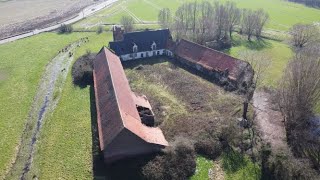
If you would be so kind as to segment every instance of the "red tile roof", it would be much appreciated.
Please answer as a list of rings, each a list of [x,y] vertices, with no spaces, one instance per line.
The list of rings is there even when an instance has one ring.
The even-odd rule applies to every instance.
[[[176,55],[184,59],[189,61],[200,65],[209,70],[213,70],[222,72],[226,70],[230,71],[229,72],[229,79],[237,80],[241,75],[241,67],[245,67],[248,63],[232,57],[228,55],[210,48],[197,44],[193,42],[182,39],[176,44],[174,51]]]
[[[120,61],[119,57],[106,48],[103,48],[97,56],[94,62],[94,83],[96,100],[99,136],[101,150],[104,150],[113,139],[119,135],[122,130],[127,129],[145,141],[149,143],[167,146],[168,144],[162,132],[159,128],[154,128],[148,127],[143,124],[142,123],[136,108],[136,104],[133,98],[132,92]]]

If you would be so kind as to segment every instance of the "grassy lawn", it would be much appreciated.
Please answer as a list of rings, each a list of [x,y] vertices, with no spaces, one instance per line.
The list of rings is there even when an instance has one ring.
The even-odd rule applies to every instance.
[[[267,55],[270,59],[271,63],[269,68],[265,74],[265,76],[263,77],[261,85],[263,86],[272,87],[276,87],[278,84],[279,79],[280,79],[287,64],[293,54],[289,46],[285,43],[271,40],[267,40],[265,39],[260,41],[256,40],[251,42],[247,41],[246,39],[236,35],[234,37],[234,41],[235,45],[230,49],[226,51],[226,53],[232,56],[237,57],[241,59],[241,53],[247,50],[259,51]]]
[[[82,37],[90,36],[92,34],[84,33],[73,33],[69,35],[59,35],[55,33],[43,33],[43,34],[20,40],[11,43],[0,45],[0,76],[3,76],[0,79],[0,136],[0,179],[2,178],[12,162],[20,142],[20,137],[23,131],[27,116],[40,79],[47,63],[58,53],[58,51],[68,44]]]
[[[214,164],[213,166],[213,161],[211,160],[206,159],[205,157],[200,156],[198,157],[197,158],[197,162],[196,160],[197,166],[196,173],[189,179],[194,180],[202,180],[209,179],[209,170],[213,168]]]
[[[90,87],[83,88],[75,87],[72,82],[71,71],[69,71],[66,82],[63,88],[60,101],[57,107],[53,113],[49,115],[41,131],[41,135],[35,157],[32,172],[31,171],[30,176],[35,175],[41,179],[91,179],[93,174],[92,171],[92,139],[91,124],[90,101]],[[76,50],[75,59],[86,53],[87,49],[97,53],[111,38],[111,33],[104,33],[99,35],[94,35],[89,37],[89,43],[84,44]]]
[[[246,156],[244,156],[236,152],[230,151],[232,152],[224,152],[222,156],[222,166],[224,170],[225,174],[225,178],[228,180],[242,180],[244,179],[249,180],[253,180],[260,179],[261,177],[261,170],[259,166],[255,164]]]

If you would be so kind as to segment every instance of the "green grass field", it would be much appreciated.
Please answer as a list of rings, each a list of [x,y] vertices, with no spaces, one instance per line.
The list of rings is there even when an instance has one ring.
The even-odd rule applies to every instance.
[[[208,173],[209,175],[209,170],[213,168],[214,164],[213,165],[213,161],[207,159],[204,157],[200,156],[198,157],[197,158],[197,162],[196,160],[197,166],[197,168],[195,174],[189,179],[194,180],[202,180],[207,179],[209,178]]]
[[[72,82],[71,71],[70,71],[64,88],[62,92],[61,99],[56,109],[47,119],[42,129],[38,147],[34,162],[34,171],[30,173],[30,176],[36,175],[43,179],[92,179],[92,141],[91,124],[90,101],[90,94],[89,87],[83,88],[75,87]],[[111,38],[111,33],[103,33],[103,34],[91,36],[88,43],[84,44],[76,50],[75,59],[85,54],[87,49],[96,54]]]
[[[93,33],[73,33],[69,35],[59,35],[55,33],[45,33],[43,34],[20,40],[8,44],[0,45],[0,73],[5,74],[5,77],[0,82],[0,137],[0,179],[2,178],[9,167],[11,162],[13,161],[20,141],[20,137],[23,131],[30,108],[38,86],[38,84],[46,65],[58,52],[62,48],[72,42],[77,40],[82,37],[93,35]]]
[[[320,22],[320,11],[316,9],[307,7],[303,5],[280,0],[230,0],[236,2],[238,7],[243,8],[247,8],[256,9],[263,8],[268,12],[270,16],[270,20],[267,26],[267,28],[271,30],[282,31],[286,31],[293,25],[297,23],[311,23]],[[127,15],[134,14],[137,18],[143,21],[157,21],[158,13],[159,9],[166,7],[170,8],[172,10],[173,14],[177,8],[185,1],[175,0],[171,0],[169,4],[166,0],[128,0],[124,1],[120,1],[111,8],[107,10],[102,11],[97,14],[77,23],[76,27],[87,24],[93,25],[99,23],[118,23],[122,15]],[[224,2],[228,0],[218,0],[221,2]],[[127,9],[129,13],[125,10],[123,9]],[[186,0],[191,1],[193,0]]]

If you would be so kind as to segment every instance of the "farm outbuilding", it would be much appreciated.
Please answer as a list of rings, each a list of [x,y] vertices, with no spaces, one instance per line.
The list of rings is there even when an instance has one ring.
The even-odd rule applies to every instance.
[[[97,112],[98,129],[99,135],[100,147],[104,154],[105,162],[110,163],[120,159],[126,158],[138,155],[146,154],[159,151],[168,145],[168,144],[160,128],[152,127],[152,122],[144,122],[152,119],[152,115],[153,115],[151,107],[145,96],[140,96],[132,92],[120,61],[119,57],[106,48],[103,48],[96,57],[94,61],[94,71],[93,73]],[[140,113],[141,110],[146,111],[150,113]],[[145,118],[146,114],[149,118]]]
[[[190,41],[183,39],[177,41],[175,46],[170,50],[174,52],[176,60],[190,67],[202,72],[211,77],[221,84],[227,87],[228,89],[233,90],[240,88],[245,90],[252,83],[253,73],[253,69],[249,63],[235,58],[226,54]]]

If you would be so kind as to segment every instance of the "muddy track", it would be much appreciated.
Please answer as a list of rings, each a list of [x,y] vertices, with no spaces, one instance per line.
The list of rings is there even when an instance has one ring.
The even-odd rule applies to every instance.
[[[255,108],[255,111],[257,118],[256,122],[258,126],[262,136],[261,136],[263,140],[270,143],[271,147],[273,150],[282,149],[289,149],[286,140],[286,133],[283,121],[283,118],[280,112],[272,109],[272,103],[270,99],[270,94],[269,94],[265,92],[255,92],[254,96],[253,97],[253,104]]]
[[[85,39],[81,39],[81,40],[69,45],[57,54],[58,55],[51,60],[46,67],[45,71],[40,81],[39,86],[26,122],[25,128],[22,135],[20,144],[19,149],[15,161],[12,166],[8,174],[6,179],[29,179],[28,173],[32,167],[32,162],[34,155],[35,149],[39,135],[41,131],[42,126],[48,114],[53,112],[59,100],[61,91],[65,82],[68,71],[73,59],[73,54],[77,46],[86,41]]]

